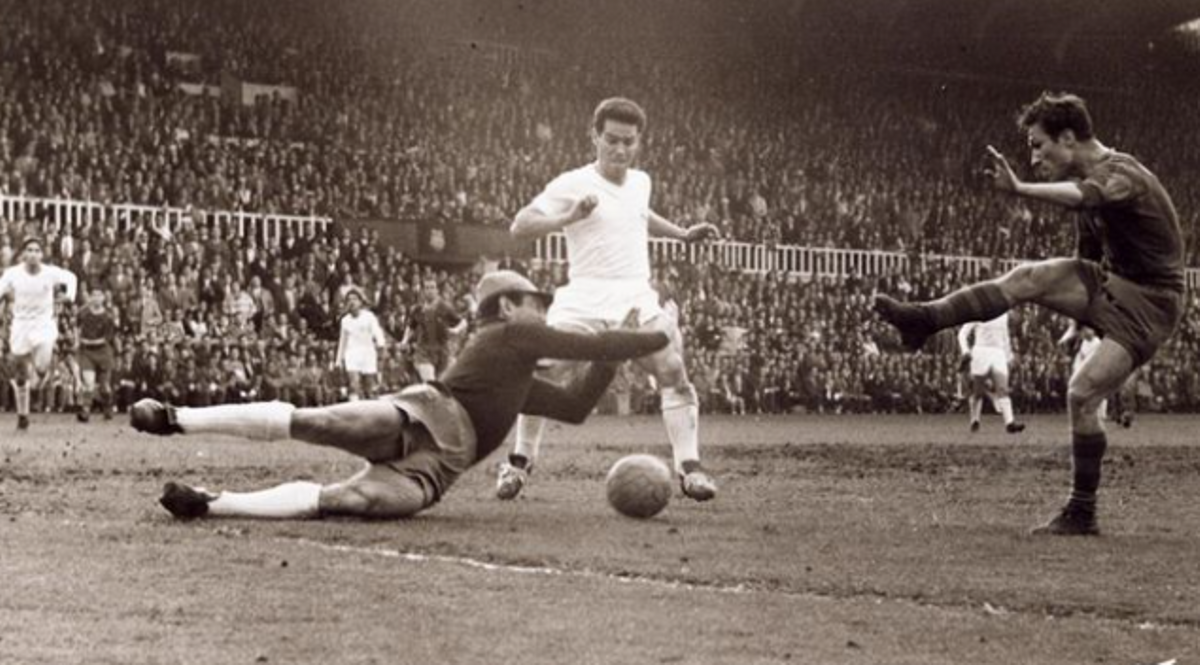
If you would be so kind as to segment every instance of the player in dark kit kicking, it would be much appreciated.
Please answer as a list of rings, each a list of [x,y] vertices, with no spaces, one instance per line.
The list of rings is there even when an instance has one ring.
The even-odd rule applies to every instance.
[[[366,459],[366,468],[346,481],[324,486],[310,482],[292,482],[252,493],[214,492],[169,482],[160,501],[175,517],[250,517],[284,519],[315,518],[324,515],[347,515],[371,518],[404,518],[435,504],[462,473],[497,449],[521,412],[579,424],[591,412],[613,378],[617,363],[658,351],[669,343],[666,333],[617,330],[593,335],[557,331],[544,324],[549,297],[516,272],[500,271],[483,276],[477,288],[481,326],[439,381],[416,385],[381,399],[299,409],[283,401],[197,408],[178,408],[145,399],[130,409],[133,428],[155,434],[228,434],[262,441],[292,439],[337,448]],[[533,377],[539,359],[593,360],[592,368],[576,382],[564,388]]]
[[[1105,398],[1120,387],[1135,369],[1147,362],[1174,331],[1182,317],[1184,281],[1184,240],[1174,204],[1156,176],[1135,158],[1102,145],[1093,135],[1091,119],[1083,100],[1073,95],[1046,94],[1023,109],[1019,121],[1031,151],[1031,164],[1044,183],[1030,183],[1019,180],[1004,157],[990,145],[991,173],[998,190],[1083,211],[1078,224],[1077,257],[1051,259],[1020,266],[998,279],[969,286],[934,302],[904,303],[879,295],[874,305],[879,314],[900,331],[904,345],[916,351],[934,332],[970,321],[990,320],[1022,303],[1032,302],[1070,317],[1074,323],[1063,341],[1071,343],[1080,324],[1101,332],[1104,341],[1072,374],[1068,389],[1073,458],[1073,490],[1064,509],[1035,533],[1058,535],[1097,535],[1096,497],[1107,440],[1098,409]]]

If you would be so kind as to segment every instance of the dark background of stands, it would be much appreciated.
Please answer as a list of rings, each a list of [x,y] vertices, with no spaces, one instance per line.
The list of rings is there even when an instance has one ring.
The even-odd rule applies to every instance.
[[[642,164],[656,180],[655,209],[684,224],[711,220],[733,239],[762,243],[1029,259],[1072,251],[1071,214],[996,195],[980,175],[984,145],[995,144],[1019,162],[1025,155],[1014,112],[1044,89],[1077,91],[1090,100],[1102,141],[1137,155],[1162,177],[1190,231],[1197,217],[1200,141],[1196,141],[1197,41],[1169,28],[1200,15],[1193,2],[1006,2],[762,1],[753,3],[525,1],[199,1],[0,0],[0,194],[166,206],[202,211],[244,211],[501,226],[556,173],[591,159],[586,123],[598,98],[621,93],[644,103],[651,120]],[[399,335],[423,277],[439,279],[445,296],[466,310],[471,273],[444,273],[337,225],[311,238],[234,237],[230,228],[194,226],[170,234],[147,223],[117,234],[114,220],[84,228],[59,228],[43,219],[2,219],[0,223],[0,262],[11,261],[12,246],[31,230],[52,237],[54,261],[78,267],[88,285],[112,291],[122,323],[121,377],[125,400],[146,392],[193,402],[275,396],[314,402],[338,398],[341,378],[327,370],[340,295],[351,283],[368,290],[390,333]],[[716,266],[662,265],[657,280],[683,313],[694,376],[710,409],[945,410],[955,402],[957,353],[898,356],[888,335],[866,315],[865,300],[879,286],[920,296],[939,294],[965,279],[951,270],[808,282],[781,275],[723,274]],[[1015,392],[1024,409],[1060,409],[1069,359],[1052,346],[1065,322],[1030,310],[1020,317]],[[1145,408],[1193,410],[1198,403],[1194,306],[1181,333],[1139,378]],[[179,84],[221,86],[231,81],[292,88],[298,101],[268,96],[249,106],[183,92]],[[385,362],[389,388],[411,379],[402,356]],[[528,265],[543,283],[562,282],[562,269]],[[630,375],[621,380],[641,395],[644,379]]]

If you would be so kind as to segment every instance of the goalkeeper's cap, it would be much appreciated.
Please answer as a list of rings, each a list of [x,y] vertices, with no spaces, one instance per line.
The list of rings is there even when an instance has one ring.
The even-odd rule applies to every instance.
[[[501,270],[488,273],[481,278],[476,287],[476,292],[480,309],[484,309],[484,304],[503,295],[512,295],[523,294],[539,296],[548,307],[552,299],[552,295],[538,289],[530,280],[516,272],[508,270]]]

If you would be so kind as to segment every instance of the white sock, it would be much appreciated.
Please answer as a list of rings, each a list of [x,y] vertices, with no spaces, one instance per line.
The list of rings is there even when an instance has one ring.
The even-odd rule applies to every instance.
[[[511,454],[524,456],[531,465],[538,455],[541,440],[544,430],[545,418],[536,416],[520,415],[517,422],[516,443]]]
[[[273,519],[305,519],[318,517],[320,513],[319,509],[321,485],[313,482],[299,481],[282,484],[268,489],[246,493],[222,492],[209,504],[208,514],[215,517],[243,517]]]
[[[675,467],[677,472],[682,472],[683,463],[689,461],[699,461],[698,418],[699,414],[698,401],[693,387],[689,386],[682,389],[668,388],[661,390],[661,399],[662,417],[672,448]]]
[[[1011,424],[1014,420],[1014,416],[1011,398],[1007,397],[1003,397],[995,400],[996,405],[1002,416],[1005,424]]]
[[[19,384],[14,382],[16,406],[18,415],[29,415],[30,411],[30,386],[28,381]]]
[[[264,441],[280,440],[290,438],[291,417],[296,406],[283,402],[259,402],[253,403],[194,408],[181,407],[176,410],[177,423],[188,434],[205,433],[222,434]]]
[[[982,413],[983,401],[982,397],[977,395],[971,395],[969,398],[969,407],[971,422],[976,423],[980,421]]]

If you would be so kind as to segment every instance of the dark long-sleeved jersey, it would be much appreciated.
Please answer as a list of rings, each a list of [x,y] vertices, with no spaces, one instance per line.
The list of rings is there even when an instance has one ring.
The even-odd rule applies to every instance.
[[[520,413],[542,416],[569,422],[581,422],[590,412],[613,378],[616,362],[632,359],[659,350],[668,344],[668,337],[660,332],[610,331],[592,335],[559,331],[543,324],[498,322],[487,324],[476,333],[439,380],[469,413],[477,438],[477,459],[485,458],[501,444]],[[561,387],[533,376],[538,362],[543,359],[596,361],[584,376],[569,386]]]
[[[1106,156],[1080,185],[1084,195],[1082,207],[1085,213],[1079,223],[1079,256],[1104,262],[1107,268],[1118,275],[1144,286],[1169,288],[1180,291],[1184,289],[1184,257],[1185,243],[1177,213],[1169,196],[1155,175],[1130,155],[1113,151]]]

